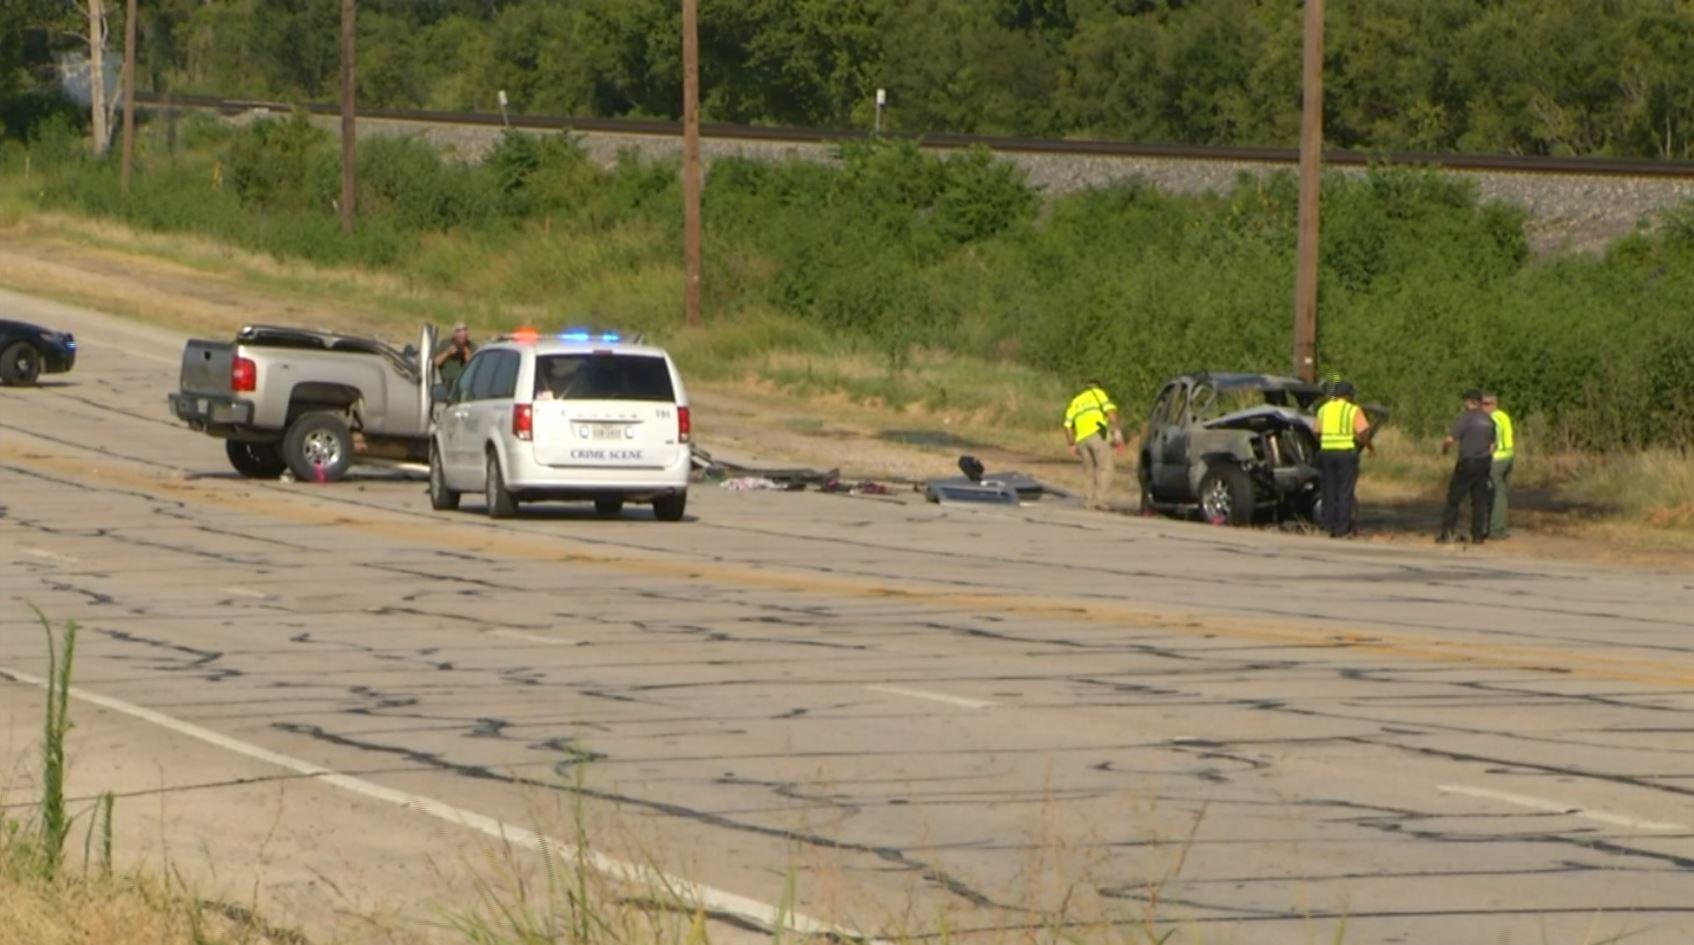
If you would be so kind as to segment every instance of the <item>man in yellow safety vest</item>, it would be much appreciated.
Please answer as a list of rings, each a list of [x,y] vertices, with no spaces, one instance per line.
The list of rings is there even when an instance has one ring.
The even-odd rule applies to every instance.
[[[1509,485],[1515,458],[1515,430],[1512,419],[1506,411],[1500,408],[1498,396],[1493,393],[1486,393],[1482,402],[1483,408],[1490,416],[1495,426],[1495,445],[1491,465],[1492,496],[1488,537],[1493,540],[1501,540],[1509,537],[1508,513],[1509,509]]]
[[[1361,446],[1369,446],[1369,421],[1363,409],[1354,402],[1355,388],[1349,381],[1341,380],[1332,385],[1329,398],[1318,409],[1314,425],[1320,446],[1321,526],[1332,538],[1342,538],[1352,533],[1354,497],[1359,471]]]
[[[1107,508],[1114,469],[1113,449],[1122,449],[1124,442],[1117,407],[1097,380],[1087,380],[1085,389],[1071,400],[1065,413],[1064,426],[1067,443],[1072,453],[1081,459],[1085,479],[1084,502],[1088,509]]]

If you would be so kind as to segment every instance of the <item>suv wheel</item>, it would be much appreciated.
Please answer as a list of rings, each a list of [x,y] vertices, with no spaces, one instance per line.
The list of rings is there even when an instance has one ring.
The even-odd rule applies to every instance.
[[[282,454],[297,480],[306,482],[319,481],[333,482],[342,479],[352,464],[353,448],[351,432],[346,421],[341,415],[327,412],[314,412],[302,415],[290,425],[284,438]]]
[[[249,442],[230,439],[226,441],[226,454],[234,470],[246,478],[275,479],[288,467],[275,443]]]
[[[460,505],[460,494],[448,488],[445,482],[444,466],[438,449],[432,441],[429,452],[429,485],[428,489],[431,506],[436,511],[455,511]]]
[[[1247,473],[1236,466],[1216,465],[1209,469],[1200,484],[1199,498],[1202,515],[1208,522],[1240,526],[1251,524],[1255,508],[1253,484]]]
[[[488,517],[498,519],[512,518],[517,512],[517,502],[508,490],[502,474],[497,456],[491,451],[487,458],[486,485],[486,496],[485,503]]]
[[[683,519],[686,508],[687,493],[686,491],[656,498],[653,502],[654,514],[658,520],[668,522],[677,522]]]
[[[6,348],[0,355],[0,381],[9,386],[29,386],[34,384],[39,376],[42,365],[41,355],[29,343],[20,341]]]

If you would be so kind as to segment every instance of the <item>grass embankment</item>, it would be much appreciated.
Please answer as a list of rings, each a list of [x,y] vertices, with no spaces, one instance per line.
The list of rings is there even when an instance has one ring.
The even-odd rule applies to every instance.
[[[418,140],[372,138],[361,142],[361,228],[351,240],[339,236],[334,213],[337,182],[334,144],[305,121],[266,121],[249,128],[191,120],[168,153],[163,134],[144,133],[135,194],[120,199],[113,167],[84,158],[79,140],[49,124],[32,144],[0,149],[0,220],[33,221],[44,210],[120,221],[135,230],[76,227],[75,239],[156,254],[295,297],[358,301],[389,316],[401,337],[415,318],[465,318],[487,328],[593,322],[644,330],[666,339],[695,379],[899,415],[903,427],[931,424],[973,442],[1051,453],[1056,412],[1079,377],[1096,373],[1116,392],[1132,424],[1163,377],[1200,367],[1281,371],[1285,364],[1296,194],[1289,178],[1244,179],[1231,194],[1177,198],[1131,184],[1044,201],[1008,166],[980,153],[937,159],[900,146],[849,148],[838,166],[729,160],[714,164],[706,193],[708,329],[680,326],[679,226],[674,166],[629,160],[601,169],[565,138],[507,137],[481,166],[452,164]],[[1430,447],[1469,385],[1496,388],[1518,419],[1524,454],[1518,485],[1547,494],[1545,504],[1675,528],[1694,518],[1694,483],[1680,453],[1694,438],[1694,335],[1685,325],[1694,303],[1694,212],[1668,212],[1661,228],[1624,239],[1604,255],[1531,259],[1519,209],[1480,202],[1465,183],[1428,172],[1385,171],[1325,181],[1323,365],[1354,378],[1368,400],[1389,406],[1397,429],[1365,483],[1381,499],[1437,495],[1446,470]]]

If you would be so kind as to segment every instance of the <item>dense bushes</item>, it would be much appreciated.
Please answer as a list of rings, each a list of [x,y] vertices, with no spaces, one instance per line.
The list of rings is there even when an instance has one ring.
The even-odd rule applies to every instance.
[[[1289,359],[1296,189],[1288,175],[1243,179],[1227,194],[1180,198],[1132,184],[1041,201],[1014,168],[980,152],[937,158],[902,145],[850,147],[837,165],[721,160],[712,166],[706,194],[708,315],[719,321],[750,319],[764,339],[825,339],[879,353],[893,372],[925,348],[969,355],[991,365],[1036,369],[1069,383],[1093,373],[1108,379],[1127,404],[1143,404],[1164,376],[1200,368],[1284,371]],[[1321,340],[1324,368],[1342,371],[1420,433],[1438,430],[1457,409],[1457,393],[1473,384],[1497,388],[1532,433],[1586,446],[1694,441],[1694,211],[1674,215],[1661,231],[1631,236],[1600,257],[1530,259],[1520,210],[1480,203],[1466,182],[1427,171],[1377,170],[1325,180]],[[477,166],[444,160],[422,141],[373,137],[360,142],[360,225],[352,240],[336,230],[337,169],[333,143],[302,119],[235,129],[212,124],[189,125],[184,153],[167,162],[149,137],[133,198],[119,201],[112,167],[91,162],[64,136],[39,141],[36,168],[51,168],[46,201],[156,229],[195,232],[280,255],[393,269],[487,305],[540,305],[561,321],[589,314],[651,331],[674,327],[680,310],[680,220],[675,166],[626,158],[610,169],[597,166],[568,138],[509,135]]]

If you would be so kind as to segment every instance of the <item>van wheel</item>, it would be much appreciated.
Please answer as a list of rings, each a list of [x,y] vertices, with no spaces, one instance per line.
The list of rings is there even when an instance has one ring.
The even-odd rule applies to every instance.
[[[495,519],[506,519],[515,516],[517,509],[517,502],[508,489],[503,477],[497,456],[490,451],[487,458],[486,485],[486,496],[485,503],[488,516]]]
[[[40,353],[28,343],[20,341],[6,348],[0,355],[0,381],[9,386],[32,386],[39,376],[42,366],[42,359]]]
[[[280,476],[288,466],[276,444],[240,441],[231,439],[226,441],[226,454],[234,470],[246,478],[274,479]]]
[[[658,520],[668,522],[677,522],[683,519],[686,508],[687,493],[686,491],[656,498],[653,502],[654,515]]]
[[[300,416],[289,427],[283,441],[282,455],[298,481],[307,482],[321,481],[332,482],[342,479],[352,464],[353,454],[352,436],[346,420],[339,414],[327,412],[312,412]]]
[[[1201,511],[1206,521],[1234,526],[1251,525],[1255,508],[1253,484],[1247,473],[1236,466],[1218,465],[1210,468],[1201,481],[1199,493]]]
[[[449,489],[445,482],[444,466],[438,449],[432,441],[429,451],[429,486],[428,491],[432,509],[439,511],[455,511],[460,505],[460,493]]]
[[[618,497],[598,498],[594,502],[596,513],[603,517],[615,517],[621,515],[625,503],[623,499]]]

